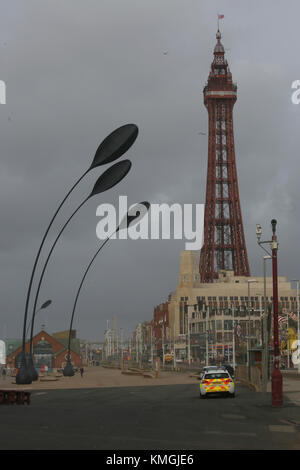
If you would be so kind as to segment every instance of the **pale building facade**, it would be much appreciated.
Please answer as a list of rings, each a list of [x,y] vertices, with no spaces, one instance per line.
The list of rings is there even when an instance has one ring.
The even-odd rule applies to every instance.
[[[242,362],[246,362],[246,344],[248,336],[248,326],[250,321],[250,347],[259,347],[261,343],[261,328],[264,303],[264,276],[251,277],[237,276],[231,271],[219,271],[219,279],[212,283],[201,283],[199,271],[199,253],[195,251],[182,251],[180,257],[180,267],[177,290],[171,294],[169,304],[169,317],[170,331],[175,339],[176,358],[187,359],[187,336],[189,331],[189,338],[191,355],[195,358],[204,360],[204,356],[208,348],[210,358],[232,359],[232,351],[234,347]],[[279,311],[297,313],[297,305],[296,292],[284,276],[278,276],[278,287]],[[271,277],[266,277],[266,297],[269,305],[268,309],[271,310],[273,298],[273,286]],[[198,302],[203,303],[203,308],[198,309]],[[250,300],[247,299],[250,288]]]

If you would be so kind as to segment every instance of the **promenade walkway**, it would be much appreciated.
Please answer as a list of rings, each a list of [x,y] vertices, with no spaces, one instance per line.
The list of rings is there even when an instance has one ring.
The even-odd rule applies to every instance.
[[[78,372],[72,377],[60,377],[56,380],[51,381],[51,375],[48,382],[40,380],[29,385],[15,385],[15,378],[9,376],[4,379],[0,378],[0,389],[11,389],[18,390],[18,389],[35,391],[42,390],[92,388],[115,387],[158,386],[165,385],[188,384],[197,384],[196,378],[192,376],[192,372],[161,372],[159,378],[152,378],[135,375],[122,374],[120,369],[113,369],[101,367],[87,367],[82,378]],[[296,371],[283,371],[283,391],[285,396],[295,404],[300,406],[300,376]],[[271,392],[271,382],[268,383],[268,392]]]
[[[131,375],[122,374],[120,369],[113,369],[101,367],[89,367],[84,369],[83,378],[78,371],[73,377],[60,377],[55,381],[49,381],[42,381],[40,380],[29,385],[15,385],[15,378],[9,377],[5,379],[0,379],[0,389],[16,389],[20,388],[24,390],[69,389],[86,388],[111,387],[146,386],[168,385],[181,384],[191,384],[196,382],[196,378],[190,377],[191,373],[161,372],[160,378],[150,378],[137,375]]]

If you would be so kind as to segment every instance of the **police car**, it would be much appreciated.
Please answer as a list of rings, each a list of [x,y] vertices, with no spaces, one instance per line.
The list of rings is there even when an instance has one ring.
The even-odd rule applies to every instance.
[[[214,394],[226,394],[233,398],[235,395],[235,387],[234,382],[232,378],[228,372],[223,369],[218,369],[214,370],[210,369],[205,371],[203,376],[200,380],[200,398],[205,398],[209,395]]]

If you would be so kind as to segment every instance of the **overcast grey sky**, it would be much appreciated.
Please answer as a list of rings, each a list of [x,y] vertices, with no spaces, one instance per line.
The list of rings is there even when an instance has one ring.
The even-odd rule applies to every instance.
[[[203,87],[207,79],[216,41],[217,12],[226,15],[220,22],[222,41],[234,80],[238,86],[238,99],[234,109],[235,140],[242,210],[251,271],[253,275],[262,275],[262,252],[256,244],[255,225],[261,223],[265,237],[270,237],[270,219],[278,218],[279,254],[279,273],[290,278],[300,277],[299,258],[299,136],[300,106],[291,103],[292,82],[300,78],[298,45],[300,4],[297,0],[219,0],[42,0],[2,0],[0,19],[0,78],[7,84],[7,105],[0,105],[1,170],[0,175],[1,233],[0,260],[1,271],[0,294],[1,309],[0,336],[21,337],[26,293],[34,258],[44,231],[55,209],[70,187],[89,165],[100,142],[115,128],[126,123],[137,123],[140,131],[137,141],[126,155],[133,163],[131,172],[115,189],[90,201],[72,222],[57,246],[47,272],[40,300],[52,299],[53,303],[37,322],[38,330],[44,320],[49,333],[68,328],[73,301],[83,270],[100,243],[96,236],[96,206],[102,202],[117,203],[119,193],[127,196],[130,203],[146,200],[153,202],[204,203],[207,156],[207,137],[198,133],[207,131],[207,112],[203,104]],[[167,299],[168,294],[176,288],[180,253],[184,248],[184,241],[115,241],[106,247],[89,275],[80,299],[74,324],[80,338],[102,341],[107,319],[117,316],[118,324],[128,334],[138,322],[151,319],[154,306]],[[65,219],[88,192],[101,171],[96,169],[84,180],[62,212],[51,232],[50,242]]]

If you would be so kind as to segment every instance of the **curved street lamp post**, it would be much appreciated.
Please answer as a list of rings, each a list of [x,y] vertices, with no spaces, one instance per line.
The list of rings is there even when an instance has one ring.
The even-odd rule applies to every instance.
[[[60,231],[55,240],[48,255],[43,268],[38,285],[34,303],[33,313],[31,326],[30,347],[30,354],[28,360],[28,367],[33,381],[38,380],[38,375],[33,363],[33,337],[34,323],[39,294],[44,276],[50,257],[61,235],[71,220],[78,211],[91,197],[107,190],[119,183],[128,173],[131,167],[131,163],[128,159],[115,164],[107,170],[100,176],[95,184],[93,189],[89,196],[81,203],[68,219]]]
[[[102,243],[92,258],[87,267],[81,280],[75,299],[72,312],[70,325],[69,330],[68,344],[67,363],[63,371],[64,376],[74,376],[74,370],[71,361],[71,335],[73,323],[74,316],[80,292],[83,285],[85,279],[94,261],[102,249],[114,234],[123,229],[128,229],[128,227],[137,224],[140,219],[141,214],[142,218],[151,206],[147,201],[140,203],[130,209],[115,231]],[[141,208],[142,205],[146,209],[142,215],[137,209]],[[130,212],[136,212],[135,215],[130,215]]]
[[[44,234],[35,259],[28,287],[25,308],[23,324],[22,349],[21,356],[21,365],[16,376],[16,384],[29,384],[32,380],[30,371],[27,366],[25,349],[26,337],[26,327],[30,297],[34,276],[41,251],[44,245],[46,238],[53,223],[62,206],[80,182],[89,172],[91,170],[99,166],[112,162],[121,156],[132,146],[138,135],[138,127],[134,124],[128,124],[120,127],[107,136],[99,146],[97,150],[91,165],[75,183],[71,188],[56,210]]]

